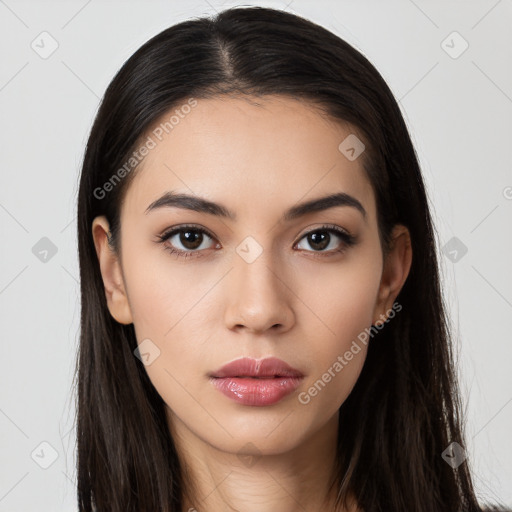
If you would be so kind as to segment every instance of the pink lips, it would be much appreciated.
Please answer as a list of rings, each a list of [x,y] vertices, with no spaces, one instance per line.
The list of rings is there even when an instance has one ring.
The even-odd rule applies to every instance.
[[[304,376],[301,372],[293,368],[278,358],[271,357],[260,360],[249,358],[238,359],[227,364],[215,372],[210,374],[210,380],[214,386],[226,396],[243,405],[260,406],[273,405],[295,390],[299,385]]]

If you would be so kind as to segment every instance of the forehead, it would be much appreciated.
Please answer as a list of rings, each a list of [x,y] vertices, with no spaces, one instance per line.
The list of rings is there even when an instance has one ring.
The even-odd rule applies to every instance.
[[[363,156],[351,161],[340,151],[339,146],[347,137],[357,132],[350,125],[329,118],[310,102],[282,96],[258,97],[218,97],[194,100],[196,106],[181,109],[178,104],[159,119],[144,136],[151,141],[151,148],[139,167],[126,195],[123,208],[142,214],[149,204],[166,191],[194,194],[229,205],[234,210],[251,217],[255,212],[280,215],[283,210],[302,200],[336,192],[344,192],[354,196],[362,203],[369,215],[375,215],[373,192],[362,165]]]

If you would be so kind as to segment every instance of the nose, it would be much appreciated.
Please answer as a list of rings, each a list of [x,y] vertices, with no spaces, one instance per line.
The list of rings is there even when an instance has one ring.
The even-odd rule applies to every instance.
[[[295,320],[294,313],[291,303],[293,299],[292,287],[285,276],[282,267],[273,263],[270,256],[265,251],[253,262],[249,263],[237,255],[234,259],[234,268],[229,274],[228,300],[225,312],[225,321],[228,328],[238,330],[245,329],[254,333],[263,333],[270,329],[284,332],[291,328]]]

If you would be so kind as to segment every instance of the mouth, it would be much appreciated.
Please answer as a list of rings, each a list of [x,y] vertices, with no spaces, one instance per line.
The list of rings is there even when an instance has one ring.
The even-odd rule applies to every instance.
[[[257,360],[249,358],[242,358],[227,364],[215,372],[209,374],[210,381],[216,389],[232,400],[240,404],[248,406],[267,406],[275,404],[297,389],[304,377],[302,373],[278,358],[268,358],[261,360]]]

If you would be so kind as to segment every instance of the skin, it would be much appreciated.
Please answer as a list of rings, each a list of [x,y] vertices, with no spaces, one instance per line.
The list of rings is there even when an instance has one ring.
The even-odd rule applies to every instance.
[[[189,483],[184,512],[192,508],[214,512],[227,510],[296,512],[299,503],[304,511],[333,510],[327,488],[333,466],[339,409],[357,381],[368,350],[365,344],[352,360],[306,405],[297,400],[300,392],[307,391],[349,348],[360,332],[388,314],[409,273],[412,256],[409,232],[403,225],[395,228],[392,249],[384,261],[378,234],[375,198],[360,157],[350,162],[337,147],[355,129],[327,118],[306,102],[279,96],[267,96],[263,99],[227,98],[202,99],[147,156],[129,188],[121,212],[121,252],[116,255],[107,245],[108,222],[104,216],[94,219],[92,230],[110,312],[120,324],[133,324],[139,344],[148,337],[160,350],[160,354],[145,370],[167,406],[168,423]],[[208,380],[208,373],[241,356],[260,358],[274,355],[302,372],[305,376],[298,390],[270,407],[254,407],[238,404],[217,391]],[[145,214],[146,208],[166,191],[194,194],[219,203],[236,212],[236,221],[174,207],[160,208]],[[350,194],[360,201],[368,214],[366,219],[354,207],[340,206],[312,213],[289,222],[281,221],[282,213],[297,203],[340,191]],[[332,252],[345,243],[333,233],[325,255],[303,235],[326,223],[337,225],[357,237],[357,243],[340,253]],[[162,245],[156,237],[185,222],[208,230],[215,238],[204,236],[199,250],[183,244],[177,234]],[[262,247],[262,254],[251,264],[239,256],[235,248],[249,235]],[[186,251],[197,251],[190,258],[178,257],[165,250],[164,244]],[[347,510],[358,510],[353,502]]]

